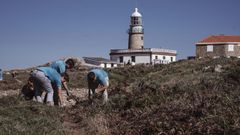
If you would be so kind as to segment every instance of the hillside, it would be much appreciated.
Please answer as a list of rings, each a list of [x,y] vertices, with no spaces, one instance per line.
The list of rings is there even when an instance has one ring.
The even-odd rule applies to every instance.
[[[186,61],[181,61],[166,65],[157,65],[153,66],[145,65],[138,65],[131,67],[108,69],[110,80],[109,96],[110,100],[109,105],[102,106],[97,98],[94,104],[89,105],[86,99],[87,90],[85,77],[90,68],[81,68],[70,71],[71,81],[69,85],[73,94],[72,98],[75,102],[74,105],[63,108],[49,107],[30,101],[26,101],[10,94],[14,92],[17,93],[27,79],[29,73],[25,72],[19,73],[18,78],[22,83],[15,80],[11,79],[10,75],[5,75],[6,80],[0,82],[0,91],[6,94],[0,98],[0,130],[4,134],[87,134],[134,134],[162,134],[160,135],[170,134],[240,134],[240,73],[240,60],[235,58],[221,58],[217,59],[207,59]]]

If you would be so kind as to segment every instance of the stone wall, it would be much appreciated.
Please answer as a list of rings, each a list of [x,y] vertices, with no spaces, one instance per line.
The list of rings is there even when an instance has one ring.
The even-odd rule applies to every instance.
[[[196,48],[196,56],[197,58],[210,57],[212,58],[217,57],[227,57],[232,56],[236,57],[240,56],[240,46],[236,45],[234,47],[234,51],[228,51],[228,45],[224,44],[217,44],[213,45],[213,51],[211,52],[207,52],[207,45],[197,45]]]

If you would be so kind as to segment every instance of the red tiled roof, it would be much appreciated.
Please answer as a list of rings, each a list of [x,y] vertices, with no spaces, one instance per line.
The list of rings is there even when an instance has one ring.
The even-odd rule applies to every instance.
[[[217,36],[214,35],[212,36],[210,36],[200,41],[199,43],[204,43],[219,42],[240,42],[240,36],[236,36],[222,35],[215,35]]]

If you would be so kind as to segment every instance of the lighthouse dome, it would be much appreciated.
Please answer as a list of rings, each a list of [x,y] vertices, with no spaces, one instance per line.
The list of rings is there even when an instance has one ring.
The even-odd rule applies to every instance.
[[[133,14],[132,13],[131,17],[142,17],[142,15],[138,12],[138,8],[135,8],[135,10]]]

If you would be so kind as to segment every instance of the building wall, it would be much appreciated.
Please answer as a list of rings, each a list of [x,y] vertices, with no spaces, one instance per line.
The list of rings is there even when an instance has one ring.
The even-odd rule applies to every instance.
[[[117,67],[117,64],[115,63],[102,63],[101,62],[100,67],[105,68],[112,68]]]
[[[196,56],[197,58],[208,57],[213,57],[211,58],[218,57],[222,57],[220,56],[225,57],[233,56],[237,57],[240,56],[240,46],[236,44],[234,46],[234,51],[228,51],[228,44],[217,44],[213,45],[213,51],[211,52],[207,52],[207,45],[197,45],[196,48]]]
[[[111,68],[117,67],[119,65],[115,63],[113,64],[111,64]]]
[[[120,63],[120,60],[119,59],[120,55],[110,55],[110,60],[115,61],[119,63]]]
[[[228,51],[228,46],[227,44],[225,48],[226,56],[230,56],[239,57],[240,55],[240,42],[239,44],[235,44],[234,47],[234,51]]]
[[[111,68],[111,64],[109,63],[102,63],[101,62],[100,67],[105,68]]]
[[[172,56],[164,55],[153,54],[151,58],[152,58],[152,62],[156,64],[165,64],[170,63],[176,61],[176,56]],[[157,60],[156,58],[157,55]]]
[[[155,54],[149,55],[151,54],[124,54],[120,55],[121,54],[117,55],[112,55],[110,56],[112,61],[116,61],[120,63],[120,56],[124,57],[123,58],[123,62],[121,62],[126,64],[130,59],[130,62],[132,62],[131,57],[134,56],[135,56],[135,64],[143,63],[164,64],[170,63],[176,61],[176,56],[163,55]],[[156,56],[158,57],[156,60]],[[165,56],[165,60],[164,58]]]
[[[144,55],[140,56],[136,56],[136,63],[135,61],[136,64],[143,63],[150,63],[150,55]]]
[[[131,59],[132,56],[135,56],[135,62],[136,64],[143,63],[150,63],[150,55],[148,54],[124,54],[120,55],[113,55],[109,56],[111,57],[111,60],[116,61],[120,63],[120,56],[124,57],[123,58],[123,62],[121,62],[126,64],[130,59],[130,62],[132,62]]]

